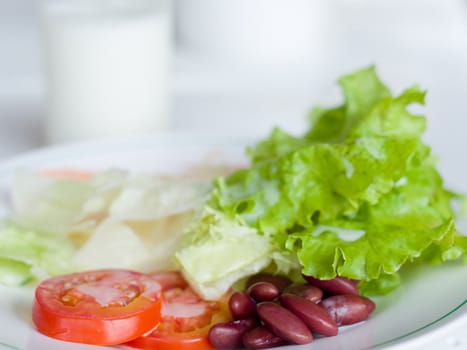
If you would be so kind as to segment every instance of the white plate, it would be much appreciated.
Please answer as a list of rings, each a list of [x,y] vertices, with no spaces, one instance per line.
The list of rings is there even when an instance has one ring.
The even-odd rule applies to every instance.
[[[403,275],[404,282],[401,288],[386,297],[376,299],[377,306],[376,310],[368,321],[341,329],[338,336],[334,337],[314,339],[313,350],[354,350],[379,348],[392,349],[405,349],[426,344],[445,335],[451,328],[467,326],[467,266],[459,263],[454,263],[432,268],[421,269],[415,273]],[[248,141],[244,140],[206,135],[180,134],[162,134],[151,137],[128,140],[87,143],[44,149],[15,158],[0,165],[0,216],[8,213],[8,190],[12,174],[17,167],[28,167],[36,169],[57,167],[61,168],[104,169],[111,167],[117,167],[140,171],[150,171],[156,173],[166,173],[183,171],[202,162],[239,164],[245,161],[243,150]],[[10,288],[0,287],[0,349],[42,350],[67,349],[111,349],[107,348],[61,342],[41,335],[34,328],[31,321],[31,308],[33,297],[33,288]],[[309,345],[303,346],[283,347],[294,349],[308,349]]]

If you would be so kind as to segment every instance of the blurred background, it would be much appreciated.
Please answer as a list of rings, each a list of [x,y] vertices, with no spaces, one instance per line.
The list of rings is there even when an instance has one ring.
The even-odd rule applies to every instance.
[[[273,126],[280,126],[292,132],[301,132],[307,123],[306,115],[312,105],[341,103],[341,96],[336,81],[338,76],[370,64],[375,64],[383,80],[396,93],[416,82],[428,91],[425,112],[430,121],[427,137],[435,149],[440,149],[443,157],[454,158],[465,142],[467,99],[467,2],[463,0],[313,0],[173,0],[156,6],[157,0],[141,1],[139,10],[146,16],[145,7],[152,2],[156,16],[148,21],[159,21],[157,25],[138,32],[126,22],[130,16],[135,26],[142,23],[138,13],[124,6],[99,19],[99,23],[114,20],[105,33],[83,13],[77,15],[63,10],[44,11],[44,0],[0,0],[0,159],[54,142],[62,142],[82,138],[69,132],[85,126],[76,124],[84,110],[94,108],[99,111],[89,126],[97,137],[119,124],[118,134],[141,133],[123,122],[127,110],[139,105],[163,121],[145,126],[144,131],[163,130],[196,131],[257,137],[267,134]],[[76,93],[77,86],[94,98],[99,93],[115,103],[115,108],[102,111],[85,98],[78,104],[68,97]],[[134,87],[130,91],[114,89],[122,81],[131,81]],[[132,73],[137,69],[151,78],[132,81]],[[100,59],[97,71],[90,71],[82,62],[93,62]],[[55,137],[47,135],[49,123],[55,123]],[[65,8],[67,3],[79,4],[87,1],[54,1]],[[98,2],[125,4],[122,0],[94,0]],[[152,43],[148,45],[141,39],[147,34]],[[139,123],[134,112],[133,124]],[[142,116],[141,125],[149,121]],[[117,26],[115,18],[123,19]],[[155,103],[145,105],[147,99]],[[86,73],[93,78],[85,80]]]

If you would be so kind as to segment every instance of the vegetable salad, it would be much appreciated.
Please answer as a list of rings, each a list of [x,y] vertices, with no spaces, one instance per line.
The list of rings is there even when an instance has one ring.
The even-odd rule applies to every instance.
[[[191,283],[203,295],[214,298],[223,293],[228,286],[242,277],[266,268],[284,274],[302,273],[321,279],[329,279],[339,276],[362,281],[358,287],[363,294],[388,293],[400,284],[398,272],[403,265],[422,263],[439,263],[460,258],[467,262],[467,238],[457,231],[451,202],[460,196],[445,188],[429,147],[422,141],[427,119],[409,112],[408,105],[424,103],[425,92],[415,85],[395,97],[379,79],[373,66],[342,77],[339,81],[344,97],[344,104],[331,108],[316,108],[310,113],[311,128],[300,136],[291,135],[279,129],[274,129],[269,137],[247,150],[252,165],[227,177],[218,178],[201,219],[192,226],[186,236],[186,246],[176,252],[176,258]]]
[[[412,113],[407,108],[413,104],[424,105],[425,92],[415,85],[396,96],[379,80],[374,67],[369,67],[339,78],[344,98],[342,105],[329,108],[314,108],[310,115],[310,128],[297,137],[277,128],[265,139],[247,150],[250,162],[248,167],[210,181],[191,180],[184,178],[159,178],[115,169],[74,178],[42,174],[29,170],[18,171],[12,189],[12,215],[0,224],[0,283],[17,285],[40,280],[46,276],[97,268],[130,268],[146,272],[175,268],[181,271],[193,289],[205,299],[219,299],[227,290],[247,277],[263,270],[292,277],[304,274],[321,279],[331,279],[338,276],[361,281],[359,288],[364,295],[388,293],[401,284],[398,272],[402,267],[424,263],[442,263],[449,260],[467,259],[467,238],[457,230],[452,202],[462,196],[445,188],[429,146],[422,139],[426,126],[426,118]]]

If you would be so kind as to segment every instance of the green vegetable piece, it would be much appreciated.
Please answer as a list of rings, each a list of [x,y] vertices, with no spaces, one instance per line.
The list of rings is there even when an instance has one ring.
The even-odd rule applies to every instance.
[[[0,284],[8,286],[16,286],[23,285],[29,282],[33,279],[33,275],[31,272],[31,266],[23,262],[5,258],[0,257]]]
[[[270,136],[247,150],[252,163],[249,168],[237,171],[229,177],[216,179],[209,206],[214,210],[222,214],[225,219],[236,220],[242,225],[252,229],[251,234],[268,238],[271,245],[271,255],[298,259],[301,272],[320,278],[327,279],[339,276],[361,280],[360,289],[364,294],[387,293],[397,287],[400,282],[398,272],[402,266],[425,262],[438,263],[461,258],[467,260],[466,237],[461,235],[455,227],[455,215],[451,205],[453,198],[464,198],[445,189],[430,149],[422,140],[426,119],[409,111],[408,107],[414,104],[424,105],[425,92],[415,85],[395,97],[379,79],[374,67],[369,67],[339,78],[344,97],[343,105],[330,108],[315,108],[310,115],[312,125],[302,136],[294,136],[276,128]],[[210,235],[219,228],[214,222],[203,234]],[[281,258],[273,260],[280,270]]]
[[[10,221],[4,221],[0,223],[0,283],[11,285],[21,285],[30,281],[58,274],[70,272],[71,267],[69,263],[72,255],[75,251],[74,245],[64,238],[60,236],[52,235],[24,228]]]

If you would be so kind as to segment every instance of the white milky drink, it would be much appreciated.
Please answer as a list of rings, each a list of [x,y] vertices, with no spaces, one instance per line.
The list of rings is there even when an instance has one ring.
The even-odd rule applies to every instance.
[[[171,29],[171,21],[168,2],[163,0],[42,0],[41,8],[44,36],[45,60],[48,88],[46,126],[46,139],[51,143],[105,136],[115,136],[139,134],[163,128],[167,122],[169,93],[168,89]]]

